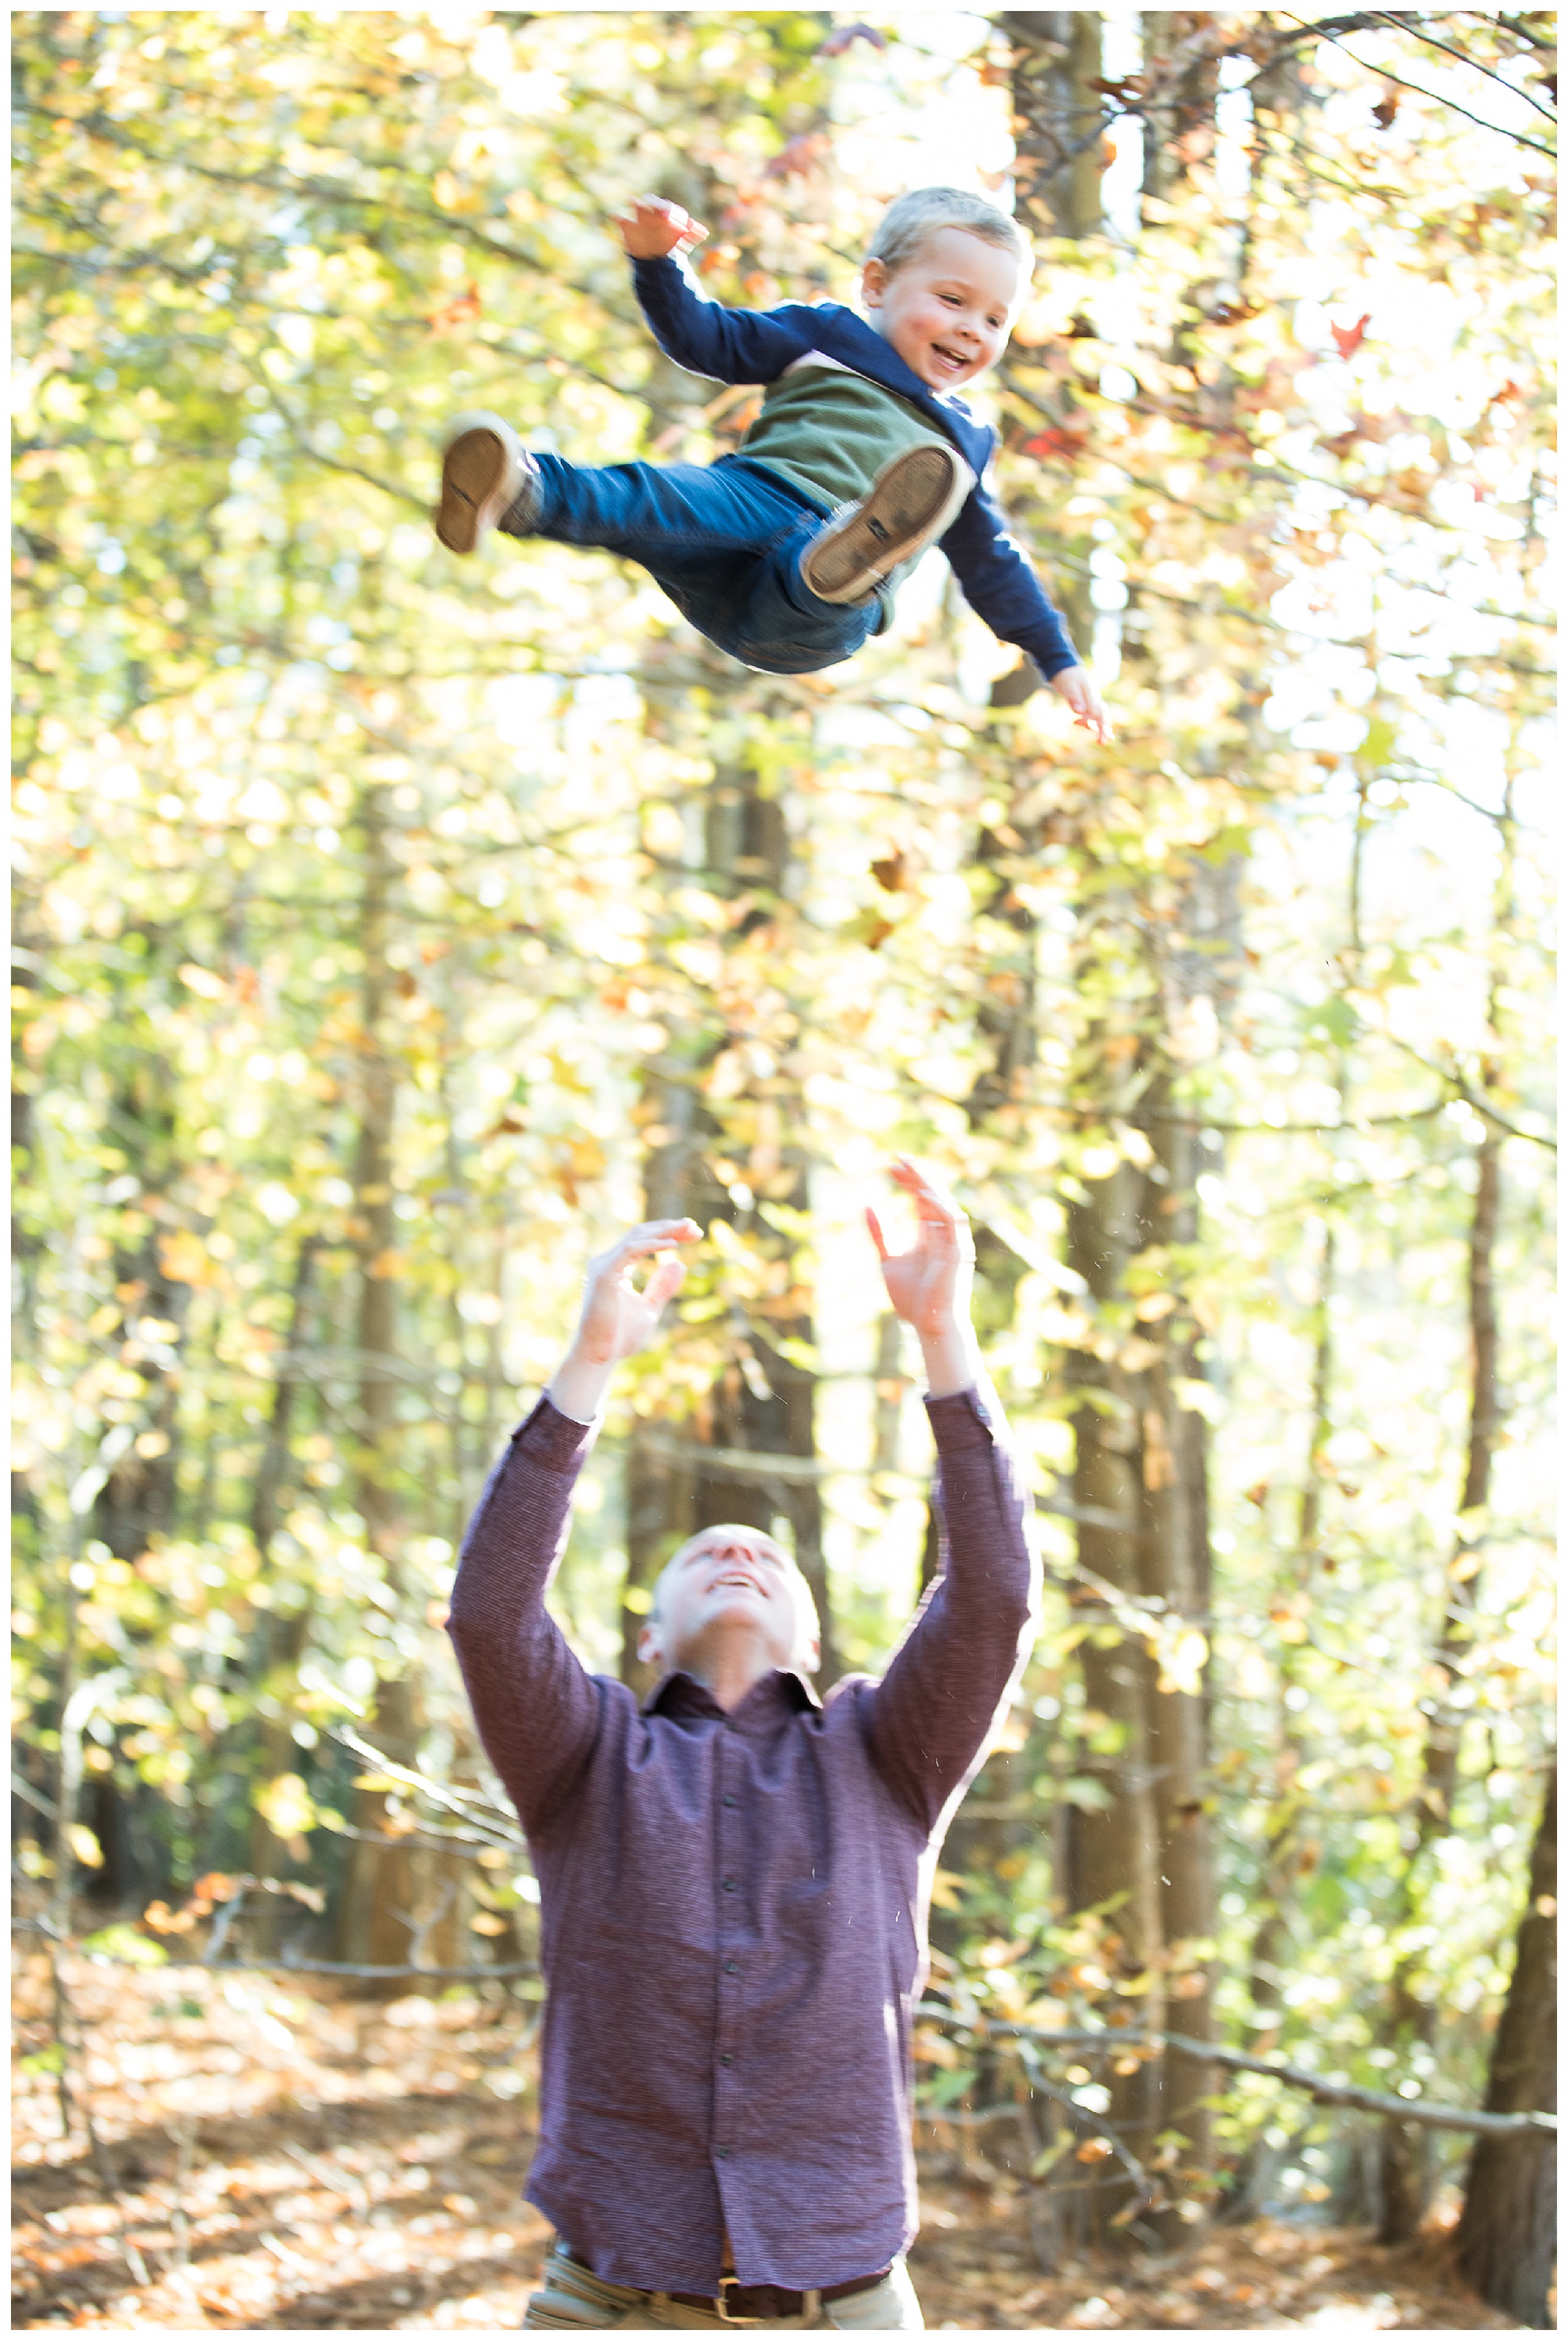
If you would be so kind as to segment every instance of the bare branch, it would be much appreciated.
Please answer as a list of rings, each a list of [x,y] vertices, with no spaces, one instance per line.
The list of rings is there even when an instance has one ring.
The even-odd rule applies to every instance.
[[[1463,63],[1493,81],[1514,95],[1523,99],[1548,120],[1555,124],[1557,118],[1554,110],[1463,50],[1437,39],[1416,25],[1396,15],[1384,13],[1382,20],[1391,26]]]
[[[1556,2116],[1543,2112],[1500,2114],[1446,2106],[1373,2090],[1174,2032],[1128,2027],[1048,2031],[1041,2027],[1003,2023],[985,2023],[984,2031],[1028,2043],[1117,2051],[1137,2047],[1174,2047],[1198,2060],[1269,2077],[1321,2102],[1392,2117],[1425,2127],[1490,2135],[1556,2132]],[[974,2021],[935,2003],[924,2003],[915,2009],[916,2017],[965,2029],[974,2028]],[[1038,2052],[1032,2047],[1024,2062]]]
[[[1336,35],[1297,16],[1291,20],[1304,26],[1310,35],[1329,40],[1343,48],[1351,60],[1368,72],[1457,114],[1472,123],[1540,153],[1556,162],[1555,150],[1519,131],[1513,131],[1476,115],[1456,102],[1359,57]]]

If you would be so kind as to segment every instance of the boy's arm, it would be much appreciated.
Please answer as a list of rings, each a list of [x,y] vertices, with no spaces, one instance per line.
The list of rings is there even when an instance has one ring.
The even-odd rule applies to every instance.
[[[727,384],[769,384],[814,346],[811,310],[794,304],[770,313],[729,309],[704,297],[677,257],[633,260],[634,288],[646,321],[660,348],[686,372]]]
[[[966,600],[1000,639],[1016,645],[1031,657],[1047,682],[1080,662],[1062,617],[1047,597],[1028,558],[1008,533],[1004,517],[992,494],[981,485],[969,497],[955,522],[940,541]]]

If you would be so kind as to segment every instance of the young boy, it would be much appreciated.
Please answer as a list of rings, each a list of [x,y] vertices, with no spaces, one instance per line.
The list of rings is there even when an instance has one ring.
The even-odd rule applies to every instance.
[[[767,312],[732,311],[702,296],[678,258],[708,233],[674,204],[646,195],[619,223],[641,306],[660,347],[686,371],[714,381],[766,384],[762,413],[736,453],[707,466],[638,463],[591,468],[523,449],[508,424],[489,413],[457,417],[445,451],[435,533],[453,553],[471,553],[487,530],[603,547],[640,563],[699,632],[743,663],[767,672],[812,672],[845,660],[888,624],[895,588],[925,547],[939,540],[969,603],[1001,639],[1024,649],[1084,726],[1104,742],[1111,734],[1105,709],[1064,626],[982,483],[997,439],[954,394],[1000,358],[1033,262],[1024,236],[1008,214],[963,191],[934,186],[904,195],[888,208],[873,239],[861,280],[867,319],[839,304],[787,304]]]

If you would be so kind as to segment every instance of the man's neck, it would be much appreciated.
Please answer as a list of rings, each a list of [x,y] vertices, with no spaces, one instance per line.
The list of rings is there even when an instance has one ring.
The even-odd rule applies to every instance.
[[[748,1633],[717,1636],[699,1649],[684,1651],[676,1661],[679,1669],[707,1689],[714,1700],[727,1714],[736,1708],[758,1682],[775,1670],[777,1662],[770,1651]]]

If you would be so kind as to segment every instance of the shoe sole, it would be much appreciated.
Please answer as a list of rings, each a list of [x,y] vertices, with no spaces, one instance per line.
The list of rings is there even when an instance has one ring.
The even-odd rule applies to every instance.
[[[521,490],[525,468],[521,445],[510,426],[495,414],[479,412],[457,417],[444,453],[440,501],[434,518],[435,533],[443,545],[458,555],[473,553],[483,537],[504,515]]]
[[[821,599],[835,603],[863,599],[893,570],[914,557],[944,532],[974,488],[974,475],[956,453],[938,446],[921,446],[891,459],[877,475],[866,498],[838,525],[831,523],[802,563],[802,575],[808,588]]]

